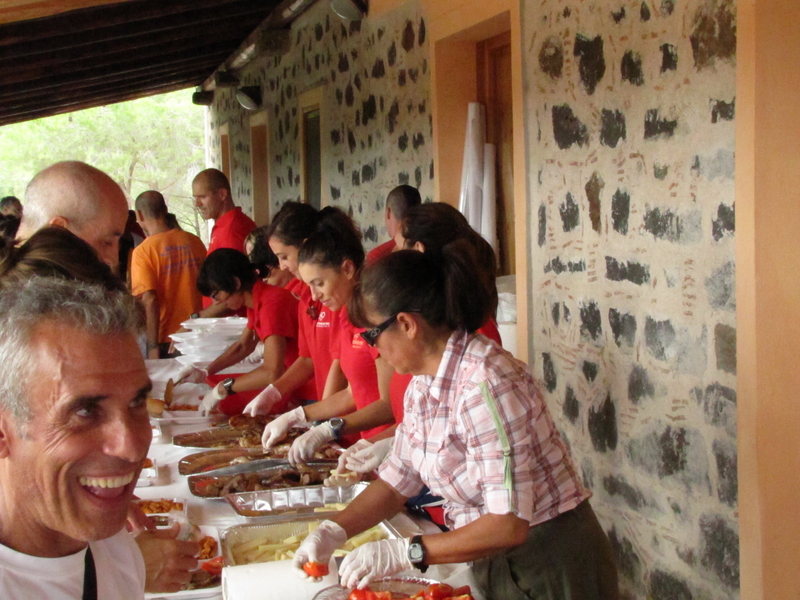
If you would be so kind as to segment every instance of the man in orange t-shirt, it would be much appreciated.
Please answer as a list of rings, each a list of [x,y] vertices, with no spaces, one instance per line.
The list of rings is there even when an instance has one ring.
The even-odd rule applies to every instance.
[[[135,202],[137,220],[148,236],[133,252],[131,262],[131,292],[141,299],[145,307],[148,358],[162,358],[166,356],[170,344],[169,335],[179,330],[182,322],[201,309],[201,296],[196,284],[198,274],[207,251],[199,237],[180,229],[171,229],[167,222],[167,208],[163,197],[158,191],[148,191],[139,195]]]

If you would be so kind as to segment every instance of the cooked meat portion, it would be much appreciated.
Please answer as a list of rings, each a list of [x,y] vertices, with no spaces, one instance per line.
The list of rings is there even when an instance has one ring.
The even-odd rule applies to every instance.
[[[248,492],[263,490],[287,488],[322,484],[324,479],[330,471],[330,465],[310,466],[302,465],[296,468],[288,467],[258,472],[244,473],[228,477],[224,476],[213,477],[208,480],[199,480],[195,486],[196,493],[205,497],[221,497],[229,493]]]

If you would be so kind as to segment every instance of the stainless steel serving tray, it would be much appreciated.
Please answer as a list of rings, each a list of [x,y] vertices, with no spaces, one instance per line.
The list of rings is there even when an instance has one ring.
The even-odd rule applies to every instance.
[[[298,517],[310,517],[317,518],[332,514],[338,511],[325,507],[334,504],[346,504],[350,502],[370,484],[366,482],[360,482],[354,485],[342,487],[310,486],[229,494],[224,497],[237,514],[248,521],[261,523]]]
[[[234,526],[223,531],[220,537],[222,554],[225,566],[237,566],[251,563],[245,562],[237,562],[232,549],[241,544],[262,540],[264,544],[277,543],[291,536],[307,534],[311,523],[318,523],[325,519],[317,517],[312,518],[288,520],[266,524],[246,524]],[[377,526],[383,531],[387,538],[399,538],[403,536],[387,521],[383,521]]]
[[[254,462],[272,458],[261,448],[254,448],[236,447],[230,448],[209,450],[191,454],[181,459],[178,464],[178,470],[180,475],[191,475],[204,473],[241,464],[249,464]],[[240,463],[233,463],[234,460],[240,460]]]
[[[188,484],[190,492],[194,495],[201,498],[222,498],[224,495],[209,495],[201,491],[209,484],[214,485],[218,484],[225,485],[232,477],[242,474],[256,473],[261,476],[268,476],[280,470],[290,468],[289,464],[284,460],[267,460],[241,464],[217,470],[212,473],[192,475],[188,477]],[[337,466],[336,461],[315,461],[305,465],[326,475]],[[275,488],[279,489],[289,489],[287,488]]]

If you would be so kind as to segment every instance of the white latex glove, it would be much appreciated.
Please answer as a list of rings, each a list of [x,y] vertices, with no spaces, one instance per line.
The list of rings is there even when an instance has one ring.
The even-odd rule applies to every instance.
[[[189,364],[182,368],[177,375],[175,380],[176,384],[187,383],[204,383],[208,376],[207,370],[198,368],[191,364]]]
[[[273,406],[282,399],[282,395],[274,385],[270,384],[244,407],[243,413],[254,417],[260,414],[268,414]]]
[[[199,416],[204,417],[208,416],[211,412],[224,397],[219,391],[222,385],[217,385],[210,390],[204,397],[199,408]]]
[[[290,464],[294,465],[307,462],[311,460],[315,451],[325,443],[335,439],[335,435],[331,426],[327,421],[312,428],[300,436],[293,442],[288,454],[287,458]]]
[[[344,545],[347,540],[347,535],[344,529],[333,521],[325,520],[320,524],[316,530],[306,537],[295,553],[292,564],[292,571],[303,579],[311,579],[316,582],[320,582],[322,578],[311,578],[302,568],[305,563],[314,562],[328,564],[334,551]]]
[[[259,341],[256,346],[253,352],[244,359],[244,362],[251,364],[256,364],[262,362],[264,357],[264,345],[263,341]]]
[[[288,429],[297,425],[306,424],[305,414],[302,407],[297,408],[284,414],[266,425],[262,438],[263,448],[268,449],[281,440]]]
[[[392,449],[394,438],[391,437],[372,443],[366,440],[360,440],[355,444],[349,448],[339,457],[338,470],[352,471],[358,473],[368,473],[376,469],[380,466]]]
[[[409,539],[400,538],[398,539],[388,539],[367,543],[355,549],[345,557],[339,569],[340,585],[346,588],[364,588],[375,580],[390,576],[402,571],[415,568],[408,558]]]

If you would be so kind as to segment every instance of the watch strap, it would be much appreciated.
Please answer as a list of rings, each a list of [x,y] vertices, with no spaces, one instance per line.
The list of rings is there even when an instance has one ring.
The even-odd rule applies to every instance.
[[[426,551],[422,541],[422,535],[416,535],[411,538],[409,544],[408,557],[413,566],[422,573],[426,572],[428,568]],[[413,555],[418,554],[419,558]]]
[[[233,377],[229,377],[222,382],[222,386],[226,391],[228,395],[230,395],[234,393],[232,389],[235,380]]]

